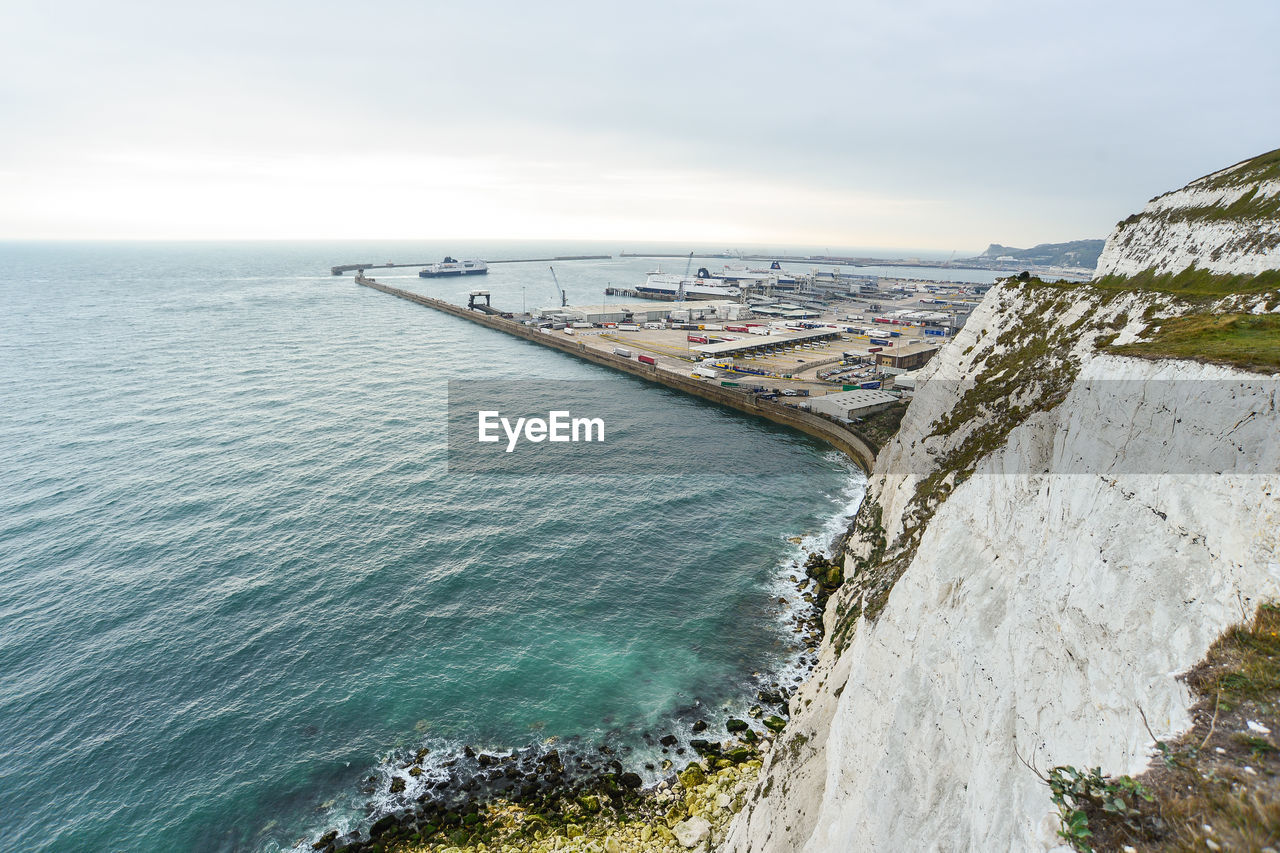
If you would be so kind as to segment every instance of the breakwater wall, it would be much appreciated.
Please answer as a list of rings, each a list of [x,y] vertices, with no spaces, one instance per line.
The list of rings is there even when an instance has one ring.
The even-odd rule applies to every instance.
[[[545,346],[556,349],[587,361],[604,366],[792,428],[829,444],[846,455],[865,472],[871,473],[877,451],[870,443],[851,431],[821,417],[770,401],[760,399],[757,395],[716,385],[588,347],[583,341],[550,333],[502,317],[483,314],[445,301],[382,284],[359,274],[355,279],[358,284]]]

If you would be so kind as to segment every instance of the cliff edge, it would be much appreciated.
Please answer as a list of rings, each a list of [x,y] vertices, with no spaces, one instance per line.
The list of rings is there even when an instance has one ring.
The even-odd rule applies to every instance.
[[[790,700],[791,719],[721,847],[739,853],[790,851],[1051,849],[1062,843],[1051,792],[1028,766],[1099,766],[1111,773],[1138,773],[1150,762],[1154,740],[1187,730],[1192,696],[1178,676],[1199,662],[1225,628],[1248,618],[1259,601],[1280,597],[1280,165],[1280,150],[1222,170],[1158,198],[1113,230],[1090,284],[1008,281],[995,288],[929,367],[895,437],[880,453],[844,555],[846,582],[826,606],[826,636],[814,674]]]

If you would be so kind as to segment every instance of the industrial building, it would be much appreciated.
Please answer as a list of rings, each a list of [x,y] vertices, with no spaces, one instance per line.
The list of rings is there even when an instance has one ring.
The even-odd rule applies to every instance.
[[[927,363],[940,348],[939,344],[924,342],[920,342],[899,346],[876,353],[876,364],[883,372],[892,374],[915,370]]]
[[[802,330],[772,333],[767,335],[745,335],[740,339],[697,346],[693,349],[704,356],[718,358],[758,352],[781,347],[788,347],[837,338],[839,333],[830,327],[811,330]]]
[[[814,397],[809,400],[810,411],[846,421],[866,416],[881,410],[898,401],[898,396],[882,390],[851,390]]]
[[[670,319],[680,323],[705,319],[736,320],[744,313],[744,306],[736,302],[726,300],[672,303],[640,302],[617,302],[594,305],[578,305],[540,308],[537,312],[542,318],[564,322],[582,322],[594,324],[609,323],[635,323],[654,322]]]

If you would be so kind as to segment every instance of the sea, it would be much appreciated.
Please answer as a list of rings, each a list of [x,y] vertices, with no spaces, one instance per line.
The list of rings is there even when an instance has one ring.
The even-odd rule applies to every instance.
[[[357,829],[397,803],[366,786],[406,753],[425,747],[440,761],[468,746],[495,751],[562,742],[609,745],[652,781],[653,739],[692,716],[742,715],[765,684],[794,684],[806,662],[792,626],[802,602],[790,580],[807,551],[828,549],[856,511],[866,480],[845,458],[807,437],[354,284],[328,270],[339,263],[612,254],[609,260],[557,262],[554,272],[571,303],[601,303],[605,287],[637,284],[656,262],[575,244],[302,243],[3,243],[0,257],[0,850],[41,851],[285,851],[331,828]],[[565,474],[502,478],[449,465],[445,426],[449,381],[589,380],[609,387],[611,398],[646,414],[660,451],[651,463]],[[413,269],[376,271],[379,281],[460,302],[478,285],[510,311],[557,303],[550,263],[499,264],[481,281],[418,279]],[[705,449],[732,448],[734,464],[708,466]]]

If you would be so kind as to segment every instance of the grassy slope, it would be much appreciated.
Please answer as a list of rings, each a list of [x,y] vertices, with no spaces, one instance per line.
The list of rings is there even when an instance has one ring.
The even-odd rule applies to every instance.
[[[1148,340],[1112,347],[1111,351],[1118,354],[1148,358],[1183,358],[1233,366],[1260,373],[1280,373],[1280,314],[1193,314],[1161,321],[1157,330],[1148,334]]]
[[[1071,844],[1078,850],[1120,850],[1129,845],[1139,851],[1258,851],[1270,844],[1280,850],[1280,606],[1263,603],[1250,623],[1228,629],[1212,646],[1203,661],[1183,678],[1199,700],[1192,709],[1193,728],[1175,742],[1156,742],[1157,754],[1150,769],[1136,780],[1145,796],[1132,794],[1134,779],[1107,777],[1110,792],[1121,792],[1126,808],[1106,808],[1109,797],[1083,796],[1071,802],[1085,814],[1089,833],[1076,832]]]

